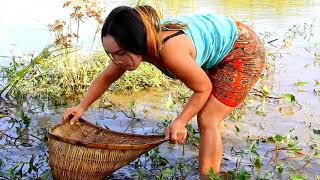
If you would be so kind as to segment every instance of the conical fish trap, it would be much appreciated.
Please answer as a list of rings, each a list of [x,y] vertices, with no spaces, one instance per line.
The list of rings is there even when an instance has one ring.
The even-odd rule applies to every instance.
[[[70,125],[69,122],[58,124],[49,129],[49,164],[52,171],[52,175],[54,179],[103,179],[111,174],[118,169],[128,164],[133,161],[141,155],[167,140],[163,135],[141,135],[117,132],[102,128],[92,124],[80,118],[79,121],[74,125]]]

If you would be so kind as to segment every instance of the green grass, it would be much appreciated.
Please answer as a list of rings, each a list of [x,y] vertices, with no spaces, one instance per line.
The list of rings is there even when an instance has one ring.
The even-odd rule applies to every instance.
[[[41,63],[34,63],[38,56],[29,62],[25,59],[17,60],[8,67],[2,67],[3,74],[3,78],[9,78],[16,75],[19,75],[19,81],[17,78],[13,78],[14,82],[9,80],[9,82],[3,92],[7,89],[11,89],[9,93],[14,93],[18,91],[23,94],[30,94],[34,96],[43,95],[47,95],[53,97],[70,96],[75,97],[84,93],[91,83],[94,78],[110,63],[109,59],[104,52],[100,51],[90,55],[76,55],[76,53],[67,53],[61,54],[55,57],[51,56],[41,61]],[[167,84],[172,82],[155,67],[147,63],[142,63],[140,67],[136,70],[131,72],[127,72],[109,88],[112,91],[121,91],[132,90],[136,91],[148,88],[155,88],[166,87]],[[23,70],[23,74],[21,74],[21,70]]]

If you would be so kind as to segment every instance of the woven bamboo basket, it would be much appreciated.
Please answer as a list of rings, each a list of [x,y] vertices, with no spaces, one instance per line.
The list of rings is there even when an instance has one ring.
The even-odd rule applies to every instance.
[[[115,171],[133,161],[146,152],[160,144],[168,140],[164,135],[141,135],[117,132],[99,127],[81,119],[74,125],[71,126],[69,122],[58,124],[49,129],[49,140],[48,144],[49,150],[49,164],[51,168],[53,179],[81,179],[85,180],[94,179],[94,180],[103,179],[110,175]]]

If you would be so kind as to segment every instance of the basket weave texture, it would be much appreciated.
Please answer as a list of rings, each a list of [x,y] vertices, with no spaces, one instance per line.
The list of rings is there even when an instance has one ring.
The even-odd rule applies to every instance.
[[[94,125],[80,118],[79,121],[74,125],[70,125],[69,122],[58,124],[49,129],[49,140],[48,144],[49,150],[49,164],[51,168],[53,179],[84,179],[89,180],[104,179],[118,169],[128,164],[138,158],[139,156],[160,144],[168,140],[164,135],[141,135],[117,132]]]

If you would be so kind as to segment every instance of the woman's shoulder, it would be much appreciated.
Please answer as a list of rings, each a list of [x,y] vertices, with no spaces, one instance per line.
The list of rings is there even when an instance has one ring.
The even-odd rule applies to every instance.
[[[211,11],[207,12],[201,12],[191,13],[181,14],[174,16],[166,16],[161,19],[162,21],[171,20],[189,18],[199,18],[204,17],[208,18],[215,17],[227,17],[224,15],[213,12],[209,12]]]
[[[222,21],[229,20],[230,18],[223,15],[217,14],[213,12],[205,12],[203,13],[184,14],[181,14],[176,16],[166,17],[162,19],[161,20],[161,24],[164,24],[170,22],[176,23],[177,22],[188,24],[197,24],[203,22],[205,23],[208,22]]]

